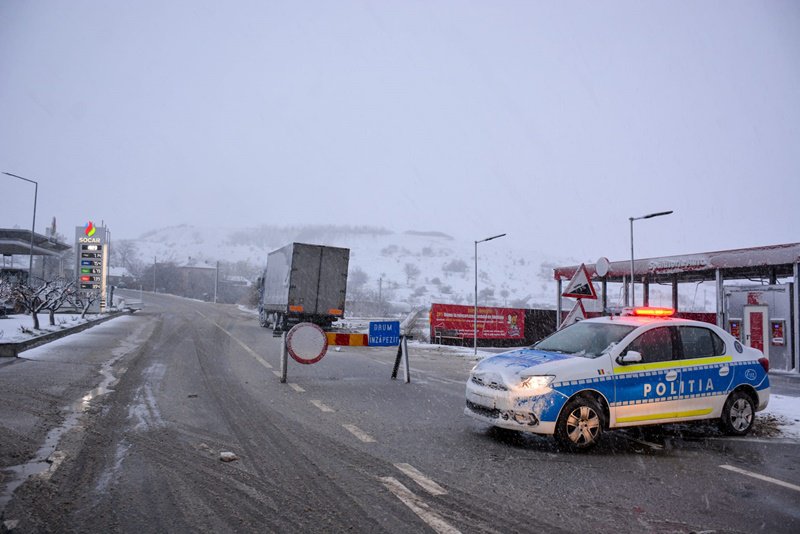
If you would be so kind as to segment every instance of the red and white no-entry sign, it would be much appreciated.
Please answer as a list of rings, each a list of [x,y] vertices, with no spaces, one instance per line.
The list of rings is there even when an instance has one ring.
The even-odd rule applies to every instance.
[[[326,334],[317,324],[307,323],[299,323],[289,330],[286,337],[286,349],[293,359],[299,363],[304,364],[312,364],[321,360],[326,353],[328,346],[328,342]]]

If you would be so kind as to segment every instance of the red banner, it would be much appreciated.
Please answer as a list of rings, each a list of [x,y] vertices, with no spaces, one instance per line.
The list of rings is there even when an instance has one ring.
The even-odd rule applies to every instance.
[[[479,306],[477,320],[477,338],[482,339],[524,339],[524,328],[525,310],[521,309],[486,307]],[[431,307],[430,317],[431,333],[431,338],[441,337],[458,337],[464,339],[472,339],[474,334],[474,306],[439,304],[434,303]]]

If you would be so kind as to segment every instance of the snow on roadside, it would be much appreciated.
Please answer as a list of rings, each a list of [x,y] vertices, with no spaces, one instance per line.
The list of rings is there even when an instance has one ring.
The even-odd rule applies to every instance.
[[[80,319],[80,313],[62,314],[55,314],[56,325],[52,327],[49,323],[49,313],[39,313],[40,330],[33,331],[33,320],[29,315],[17,314],[8,316],[0,320],[0,343],[15,342],[21,342],[41,335],[46,333],[58,331],[74,326],[88,322],[94,318],[94,316],[88,316],[84,319]]]
[[[771,394],[768,406],[764,411],[759,413],[759,415],[773,416],[784,438],[800,439],[800,397]]]
[[[498,353],[497,351],[487,351],[479,349],[476,356],[473,347],[469,347],[449,345],[442,345],[413,340],[409,342],[409,352],[414,351],[423,351],[428,353],[445,354],[451,354],[469,361],[479,361],[487,357],[492,356]],[[513,350],[512,347],[506,350]]]
[[[258,310],[250,306],[247,306],[242,304],[238,304],[237,307],[238,310],[247,313],[247,314],[258,315]]]

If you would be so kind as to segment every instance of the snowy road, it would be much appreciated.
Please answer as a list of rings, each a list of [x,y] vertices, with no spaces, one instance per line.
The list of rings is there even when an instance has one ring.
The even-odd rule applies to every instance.
[[[38,414],[43,415],[58,405],[81,406],[79,419],[59,437],[57,467],[19,487],[2,516],[18,532],[48,531],[133,532],[536,532],[685,532],[711,530],[722,532],[796,532],[800,527],[796,504],[800,495],[800,441],[777,436],[767,420],[754,436],[739,440],[722,437],[710,425],[684,425],[614,433],[590,454],[561,453],[548,438],[498,433],[463,416],[464,382],[473,361],[411,346],[412,383],[390,380],[393,349],[341,348],[311,367],[290,362],[287,385],[278,383],[278,341],[251,316],[237,309],[164,296],[146,296],[144,312],[90,336],[31,353],[32,361],[0,366],[0,385],[35,388],[39,381],[48,384]],[[4,448],[16,436],[35,436],[19,447],[21,456],[59,422],[53,417],[21,414],[14,435],[5,421],[2,432]],[[119,379],[87,399],[85,394],[104,380],[103,368]],[[221,463],[220,452],[233,452],[239,460]],[[13,412],[4,410],[3,421],[13,420]],[[6,484],[15,473],[6,470]]]

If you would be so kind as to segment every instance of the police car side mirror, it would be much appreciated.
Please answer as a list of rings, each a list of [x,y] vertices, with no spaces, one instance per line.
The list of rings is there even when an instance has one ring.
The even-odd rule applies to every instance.
[[[617,362],[622,365],[630,364],[635,363],[640,363],[642,360],[642,354],[636,351],[630,350],[625,354],[617,357]]]

